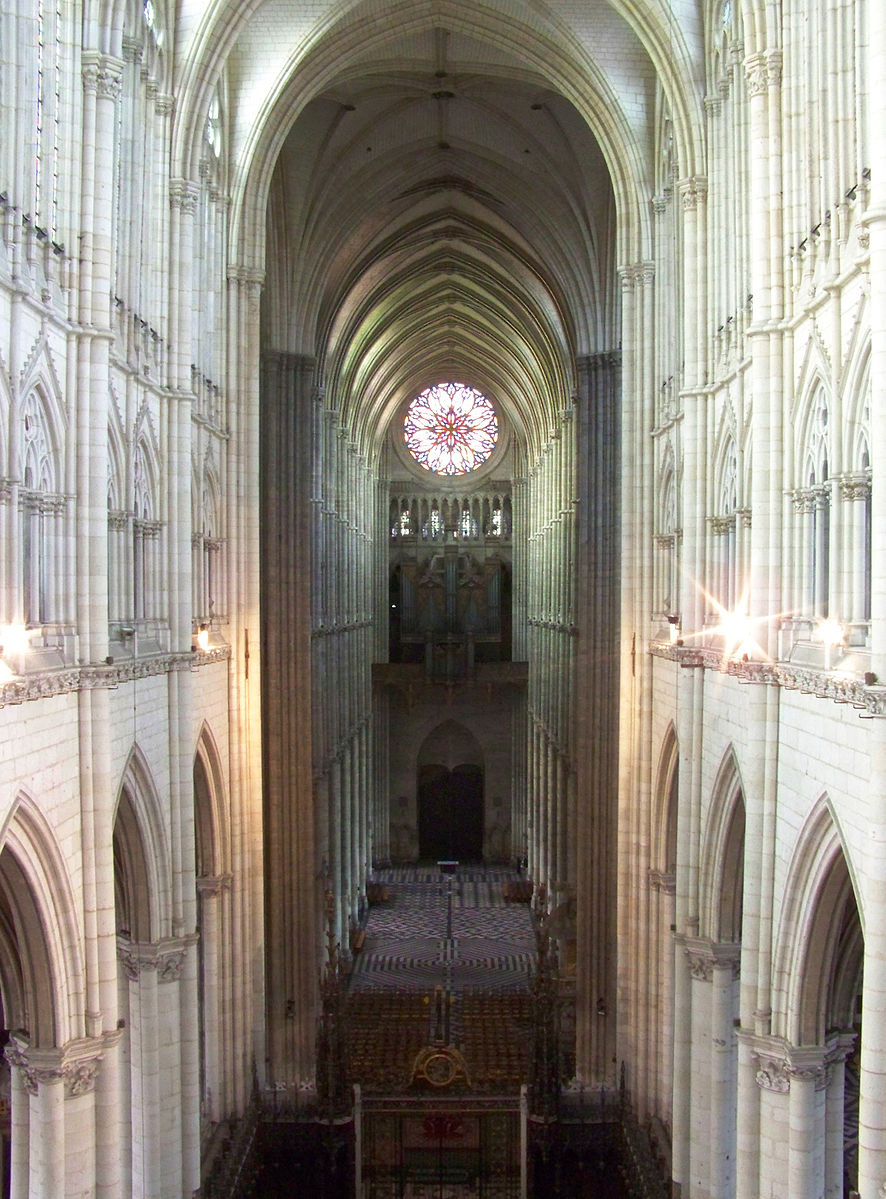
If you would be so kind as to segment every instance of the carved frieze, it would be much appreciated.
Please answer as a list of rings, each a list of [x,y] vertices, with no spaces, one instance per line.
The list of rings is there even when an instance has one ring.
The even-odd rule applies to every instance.
[[[154,655],[100,665],[44,671],[14,677],[0,686],[0,707],[8,706],[87,689],[114,688],[133,681],[179,670],[188,670],[215,662],[229,659],[231,655],[230,645],[212,647],[209,651],[180,654]]]

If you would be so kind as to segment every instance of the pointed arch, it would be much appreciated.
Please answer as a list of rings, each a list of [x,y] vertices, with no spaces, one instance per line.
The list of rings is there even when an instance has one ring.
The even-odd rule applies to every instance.
[[[800,831],[783,886],[785,899],[778,925],[774,963],[776,1014],[783,1035],[794,1044],[823,1044],[826,1031],[852,1028],[856,997],[860,990],[863,953],[863,911],[835,813],[827,795],[822,795],[816,802]]]
[[[153,941],[167,934],[171,923],[169,910],[171,891],[168,840],[157,793],[144,755],[137,745],[131,750],[118,791],[114,829],[115,889],[118,904],[118,930],[126,932],[134,941]]]
[[[39,393],[44,406],[47,420],[51,427],[56,444],[63,444],[68,422],[61,383],[45,334],[41,334],[33,345],[27,361],[22,370],[19,382],[18,393],[21,398],[20,403],[26,401],[29,394],[34,391]]]
[[[656,787],[656,812],[654,826],[656,839],[651,861],[658,861],[658,870],[667,875],[674,875],[676,870],[679,769],[679,745],[675,725],[671,720],[666,731],[659,756]]]
[[[663,617],[676,611],[679,605],[679,577],[678,560],[680,488],[676,455],[669,436],[664,445],[659,473],[658,492],[658,533],[656,537],[658,576],[656,590],[656,601]]]
[[[702,847],[700,881],[700,934],[719,942],[736,942],[741,940],[742,905],[743,899],[745,813],[744,794],[739,767],[734,748],[730,746],[723,757],[714,787]]]
[[[136,620],[151,619],[157,616],[159,605],[160,580],[159,537],[162,526],[159,518],[161,474],[159,453],[148,414],[143,412],[135,443],[132,472],[133,552],[133,598],[134,616]]]
[[[229,870],[230,854],[227,832],[227,804],[220,757],[215,739],[208,723],[204,721],[199,733],[194,755],[194,811],[198,877],[218,876]]]
[[[78,1034],[78,1017],[82,1011],[84,978],[80,934],[75,917],[77,907],[64,856],[49,825],[36,802],[25,793],[19,793],[5,823],[0,854],[0,918],[4,946],[13,952],[13,958],[0,960],[0,985],[7,1028],[26,1028],[32,1047],[59,1046]]]

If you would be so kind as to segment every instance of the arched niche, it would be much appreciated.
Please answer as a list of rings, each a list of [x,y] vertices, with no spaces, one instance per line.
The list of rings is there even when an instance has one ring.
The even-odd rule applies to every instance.
[[[3,951],[0,960],[0,989],[5,1029],[24,1032],[32,1047],[49,1047],[58,1044],[58,1032],[55,1015],[53,974],[44,922],[32,889],[17,856],[6,846],[0,854],[0,937]]]
[[[223,831],[224,792],[217,751],[208,728],[204,727],[198,742],[193,764],[195,843],[195,872],[197,892],[198,1017],[201,1113],[205,1136],[209,1127],[221,1119],[227,1107],[229,1069],[226,1062],[227,1048],[231,1041],[230,1003],[225,1000],[231,972],[230,949],[230,925],[231,877],[226,868],[228,857]]]
[[[116,920],[118,934],[137,942],[148,942],[151,938],[151,901],[148,864],[138,823],[128,788],[124,786],[120,796],[114,828],[113,842]]]
[[[800,949],[801,964],[798,1022],[798,1044],[822,1044],[826,1033],[834,1029],[852,1029],[861,988],[864,943],[855,896],[844,856],[842,852],[835,854],[813,900],[812,918]]]
[[[744,875],[745,807],[742,783],[734,753],[730,750],[724,758],[713,793],[713,798],[702,855],[701,886],[702,933],[718,943],[738,943],[741,939]]]
[[[446,721],[428,735],[418,754],[416,786],[418,818],[419,858],[432,860],[451,859],[462,861],[482,861],[484,846],[484,773],[480,746],[468,729],[454,721]]]

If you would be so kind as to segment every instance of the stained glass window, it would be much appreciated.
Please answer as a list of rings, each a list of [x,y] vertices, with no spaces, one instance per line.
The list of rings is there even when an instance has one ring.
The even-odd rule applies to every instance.
[[[450,382],[435,385],[424,390],[409,404],[404,421],[404,437],[407,450],[418,463],[429,471],[443,476],[461,475],[476,470],[485,462],[495,448],[499,430],[498,418],[493,404],[475,388],[459,383]]]

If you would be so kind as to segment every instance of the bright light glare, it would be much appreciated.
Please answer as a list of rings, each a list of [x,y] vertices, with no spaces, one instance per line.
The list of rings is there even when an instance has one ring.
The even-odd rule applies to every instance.
[[[9,666],[0,659],[0,685],[4,684],[15,677],[15,674]]]
[[[723,612],[717,630],[723,638],[726,644],[735,647],[742,645],[751,638],[752,626],[746,614],[740,610]]]
[[[31,634],[22,624],[11,624],[4,627],[0,636],[2,640],[2,648],[4,656],[25,654],[29,647]]]
[[[202,652],[207,652],[209,648],[209,630],[205,628],[201,628],[198,632],[196,638],[198,646]]]
[[[718,624],[710,631],[723,638],[723,655],[726,660],[745,657],[765,660],[769,656],[756,639],[755,632],[760,622],[749,617],[746,610],[748,598],[746,593],[742,594],[734,608],[726,609],[712,596],[705,592],[718,617]]]
[[[843,644],[844,640],[844,631],[840,622],[834,619],[830,619],[819,622],[817,626],[817,632],[823,643],[831,647]]]

